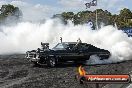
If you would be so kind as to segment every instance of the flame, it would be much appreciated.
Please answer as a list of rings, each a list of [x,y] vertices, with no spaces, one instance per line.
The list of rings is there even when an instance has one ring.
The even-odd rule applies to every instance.
[[[78,71],[80,75],[81,76],[85,76],[86,74],[86,72],[82,66],[79,66]]]

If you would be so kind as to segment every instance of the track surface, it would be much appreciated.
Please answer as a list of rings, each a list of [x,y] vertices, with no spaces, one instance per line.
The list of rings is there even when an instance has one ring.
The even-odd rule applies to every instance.
[[[33,67],[33,64],[28,61],[28,59],[24,58],[24,55],[2,55],[4,56],[0,56],[0,88],[96,88],[95,85],[96,84],[89,84],[81,85],[75,80],[75,76],[77,73],[77,67],[80,65],[71,63],[67,64],[60,64],[58,67],[54,68],[48,68],[45,66],[37,67]],[[91,65],[84,66],[87,73],[92,74],[127,74],[132,71],[132,61],[128,61],[124,62],[115,64],[103,65],[89,66]],[[102,88],[102,87],[107,88],[110,86],[105,84],[100,84],[99,87]],[[123,86],[119,88],[124,88]],[[125,84],[128,85],[130,84]]]

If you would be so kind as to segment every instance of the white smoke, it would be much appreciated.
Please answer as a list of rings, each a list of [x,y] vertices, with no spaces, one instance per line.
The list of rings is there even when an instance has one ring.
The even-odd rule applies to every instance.
[[[79,25],[75,26],[71,23],[70,23],[67,25],[62,24],[59,20],[55,19],[53,20],[48,20],[44,23],[39,23],[23,22],[19,23],[15,26],[8,26],[10,27],[5,26],[1,26],[0,29],[1,29],[0,36],[0,54],[19,53],[24,53],[29,50],[36,49],[39,47],[41,42],[46,42],[50,43],[50,47],[52,47],[59,42],[60,42],[60,37],[62,37],[64,42],[77,42],[75,41],[79,38],[84,42],[86,42],[98,47],[109,50],[112,54],[112,57],[108,60],[115,61],[132,60],[132,38],[129,37],[124,33],[120,30],[117,30],[115,27],[111,26],[105,26],[98,30],[91,30],[88,26],[84,25]]]

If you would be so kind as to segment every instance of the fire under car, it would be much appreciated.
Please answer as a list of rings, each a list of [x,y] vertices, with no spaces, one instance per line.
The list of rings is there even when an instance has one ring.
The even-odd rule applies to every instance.
[[[101,49],[94,46],[90,44],[85,43],[71,42],[62,42],[60,43],[59,43],[54,47],[51,49],[49,49],[49,43],[41,43],[42,48],[38,48],[37,50],[27,51],[26,53],[26,57],[32,62],[36,65],[41,65],[45,64],[50,67],[54,67],[59,64],[60,61],[61,63],[70,61],[75,62],[84,62],[89,59],[91,55],[97,55],[101,60],[104,59],[108,59],[110,56],[111,55],[109,51],[107,50]]]

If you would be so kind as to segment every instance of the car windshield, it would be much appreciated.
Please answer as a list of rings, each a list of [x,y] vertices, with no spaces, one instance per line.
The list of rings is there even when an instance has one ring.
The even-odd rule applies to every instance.
[[[64,44],[56,44],[58,45],[54,48],[64,48],[63,45]]]
[[[60,43],[59,43],[52,49],[57,50],[64,50],[65,48],[64,44]]]

